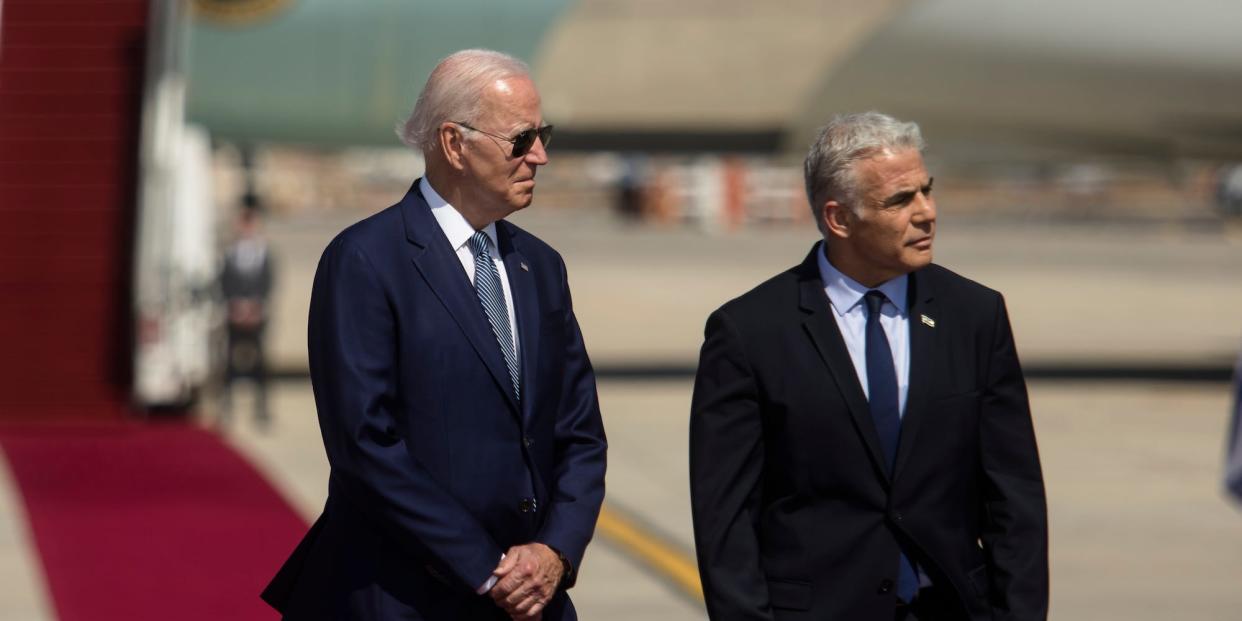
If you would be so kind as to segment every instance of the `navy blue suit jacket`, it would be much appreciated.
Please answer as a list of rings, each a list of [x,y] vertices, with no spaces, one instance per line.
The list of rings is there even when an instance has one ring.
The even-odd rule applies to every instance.
[[[288,619],[507,619],[488,597],[475,594],[510,546],[539,541],[559,551],[577,568],[592,534],[603,496],[606,446],[593,373],[571,305],[564,263],[556,250],[513,224],[497,221],[498,249],[505,262],[518,325],[522,370],[521,402],[515,401],[501,351],[472,285],[415,183],[401,202],[344,230],[326,248],[315,275],[309,321],[310,369],[322,434],[331,468],[328,500],[321,516],[262,595]],[[561,590],[544,611],[544,619],[574,619],[573,607]]]

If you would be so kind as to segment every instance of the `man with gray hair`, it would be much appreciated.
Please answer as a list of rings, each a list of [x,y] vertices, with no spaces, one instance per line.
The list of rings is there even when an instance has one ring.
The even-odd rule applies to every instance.
[[[712,313],[707,322],[691,407],[690,444],[691,494],[696,547],[708,612],[712,619],[922,620],[1045,620],[1048,602],[1046,500],[1025,385],[1002,295],[930,262],[937,214],[918,126],[876,112],[835,116],[821,132],[806,157],[805,180],[812,211],[823,238],[800,265],[778,275]]]
[[[346,229],[326,247],[315,276],[309,315],[309,361],[320,425],[331,470],[325,510],[262,596],[289,620],[576,619],[575,611],[564,591],[573,585],[603,500],[606,446],[593,373],[572,307],[564,263],[556,250],[503,218],[532,202],[537,169],[546,163],[551,127],[543,122],[538,94],[525,64],[502,53],[468,49],[449,56],[434,68],[409,118],[397,128],[402,141],[424,153],[426,173],[398,203]]]

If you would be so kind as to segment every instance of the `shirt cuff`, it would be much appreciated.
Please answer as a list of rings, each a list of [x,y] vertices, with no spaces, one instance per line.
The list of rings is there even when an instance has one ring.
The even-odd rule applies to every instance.
[[[487,593],[494,587],[498,580],[497,576],[493,575],[481,586],[476,590],[477,594],[482,595]]]
[[[488,593],[495,585],[498,581],[498,577],[492,574],[485,583],[476,589],[476,593],[480,595]],[[501,562],[505,558],[505,554],[502,553],[501,558]]]

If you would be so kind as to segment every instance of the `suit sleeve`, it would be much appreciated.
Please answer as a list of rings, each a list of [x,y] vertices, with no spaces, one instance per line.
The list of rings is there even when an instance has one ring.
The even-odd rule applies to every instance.
[[[757,385],[742,348],[737,330],[722,309],[708,317],[692,399],[690,426],[690,475],[692,510],[697,556],[708,614],[712,620],[773,620],[765,575],[762,570],[756,525],[760,506],[764,449]]]
[[[573,309],[564,264],[560,262],[560,282],[565,308],[562,326],[565,331],[564,374],[561,387],[560,410],[557,414],[554,432],[555,444],[555,468],[548,516],[536,539],[558,551],[570,562],[570,573],[564,579],[565,589],[573,586],[585,549],[593,534],[603,499],[607,444],[600,411],[594,374]]]
[[[359,249],[339,237],[325,252],[317,270],[312,293],[308,344],[311,373],[324,443],[336,489],[400,546],[421,558],[428,554],[463,581],[461,586],[472,591],[485,582],[501,558],[502,550],[470,513],[432,478],[425,468],[407,450],[400,424],[393,417],[398,398],[397,385],[396,341],[399,322],[367,256]]]
[[[998,620],[1041,620],[1047,617],[1049,591],[1046,498],[1026,389],[1004,300],[998,294],[980,420],[980,443],[985,517],[982,541],[990,568],[993,617]]]

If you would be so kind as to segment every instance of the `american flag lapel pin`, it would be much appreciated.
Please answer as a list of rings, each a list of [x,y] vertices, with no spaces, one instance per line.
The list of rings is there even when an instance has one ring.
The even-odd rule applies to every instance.
[[[921,322],[931,328],[935,328],[935,320],[924,314],[921,317]]]

